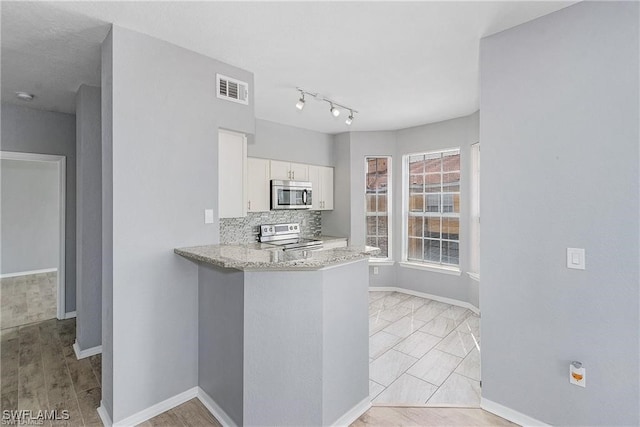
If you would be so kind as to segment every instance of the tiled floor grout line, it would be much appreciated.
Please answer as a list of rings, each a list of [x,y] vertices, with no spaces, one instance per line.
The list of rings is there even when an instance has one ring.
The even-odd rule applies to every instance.
[[[447,377],[443,380],[441,385],[439,387],[438,385],[438,390],[435,391],[433,395],[429,397],[425,403],[426,404],[436,393],[447,381],[455,372],[455,371],[460,365],[464,360],[466,357],[466,356],[463,358],[461,358],[460,362],[453,368]],[[449,354],[451,353],[446,353]],[[455,356],[458,357],[460,356]]]
[[[402,303],[408,300],[411,296],[407,298],[401,299],[390,305],[386,306],[384,301],[374,312],[369,314],[370,319],[375,316],[376,322],[381,319],[389,323],[375,332],[369,335],[369,341],[374,336],[380,332],[384,332],[400,339],[374,358],[371,358],[369,362],[370,365],[393,349],[402,355],[416,359],[412,364],[407,367],[387,386],[378,383],[370,378],[369,380],[383,387],[383,388],[372,400],[383,394],[388,389],[405,374],[436,387],[436,389],[423,404],[427,404],[440,389],[449,379],[473,351],[473,348],[462,357],[444,350],[437,349],[447,355],[460,359],[451,370],[439,386],[438,386],[407,372],[428,354],[435,349],[452,334],[464,334],[473,337],[476,347],[478,342],[473,332],[457,329],[473,316],[479,316],[472,312],[468,312],[462,317],[457,319],[441,315],[455,306],[448,304],[446,309],[438,312],[437,314],[426,321],[414,318],[416,312],[422,308],[428,306],[433,300],[428,300],[427,304],[422,304],[416,308],[415,306],[409,307],[411,311],[395,320],[389,321],[380,317],[381,313],[385,310],[390,310],[402,306]],[[414,356],[396,348],[416,333],[419,332],[439,339],[426,353],[419,357]],[[406,317],[410,318],[412,323],[415,320],[425,323],[421,327],[411,331],[408,335],[404,337],[396,335],[390,332],[385,332],[385,329]],[[443,338],[420,330],[440,316],[453,323],[453,327]],[[369,301],[370,308],[379,304],[379,302],[388,296],[393,296],[393,291],[373,300]],[[457,374],[474,382],[479,382],[478,380],[459,373]]]

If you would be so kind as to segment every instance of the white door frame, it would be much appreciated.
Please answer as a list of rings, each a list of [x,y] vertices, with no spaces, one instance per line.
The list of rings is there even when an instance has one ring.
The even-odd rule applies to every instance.
[[[31,153],[0,151],[0,159],[29,161],[52,162],[57,164],[59,180],[59,222],[59,263],[57,277],[57,318],[61,320],[65,318],[66,314],[65,305],[65,241],[65,229],[66,213],[65,209],[66,197],[66,156]]]

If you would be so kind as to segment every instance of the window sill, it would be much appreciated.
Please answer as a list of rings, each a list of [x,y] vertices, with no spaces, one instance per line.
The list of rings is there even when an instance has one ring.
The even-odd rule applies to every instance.
[[[457,267],[453,267],[443,266],[431,264],[424,264],[405,261],[398,263],[401,267],[422,270],[440,273],[451,275],[460,276],[462,271]]]
[[[391,266],[395,264],[395,261],[394,261],[390,259],[383,259],[369,258],[369,263],[370,265],[381,266]]]
[[[480,275],[478,273],[468,272],[468,276],[472,279],[479,282],[480,280]]]

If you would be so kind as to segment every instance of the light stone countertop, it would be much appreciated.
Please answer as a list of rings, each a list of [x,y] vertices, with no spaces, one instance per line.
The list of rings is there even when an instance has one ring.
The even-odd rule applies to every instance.
[[[352,246],[316,251],[285,251],[271,246],[258,243],[245,244],[211,245],[173,249],[175,253],[191,260],[216,266],[244,271],[273,271],[316,270],[326,267],[367,258],[379,252],[379,248],[367,246]]]

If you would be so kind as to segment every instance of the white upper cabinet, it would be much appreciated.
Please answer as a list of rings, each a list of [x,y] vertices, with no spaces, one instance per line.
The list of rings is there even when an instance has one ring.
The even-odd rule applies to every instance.
[[[270,210],[270,161],[265,159],[253,158],[248,158],[247,163],[247,196],[248,194],[247,209],[248,212],[262,212]]]
[[[220,218],[233,218],[246,216],[247,197],[246,193],[246,189],[247,141],[246,136],[243,134],[224,130],[220,130],[218,138],[218,206]]]
[[[334,196],[333,168],[329,167],[308,165],[309,175],[309,180],[312,184],[312,210],[333,210],[334,206],[333,198]]]
[[[309,181],[309,165],[304,164],[290,163],[290,167],[292,174],[292,180],[299,181]]]
[[[321,208],[320,184],[321,178],[320,166],[310,165],[308,169],[309,171],[309,180],[312,185],[312,210],[320,210]]]
[[[309,165],[294,163],[272,160],[271,161],[270,179],[283,180],[309,181]]]
[[[334,210],[334,168],[330,167],[321,167],[321,178],[320,187],[321,191],[322,203],[321,210]]]
[[[290,163],[281,161],[271,160],[270,163],[270,179],[283,180],[290,180],[291,178]]]

